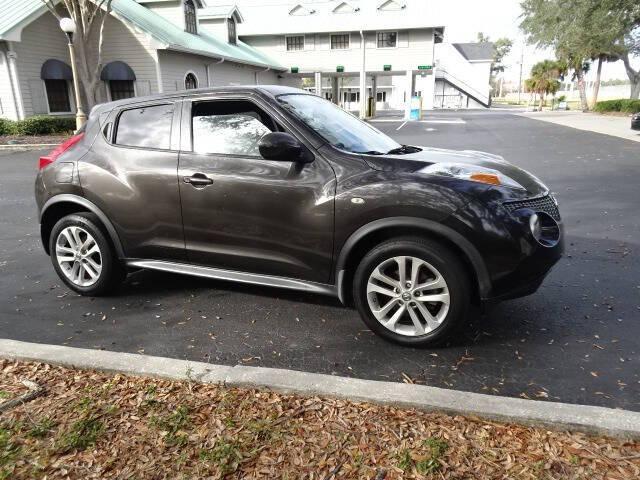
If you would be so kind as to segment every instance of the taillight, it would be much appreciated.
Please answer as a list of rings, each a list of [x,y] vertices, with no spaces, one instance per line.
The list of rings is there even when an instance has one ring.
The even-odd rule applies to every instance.
[[[56,161],[56,159],[80,141],[84,137],[84,133],[80,133],[73,136],[58,146],[48,154],[39,158],[39,169],[42,169],[48,165]]]

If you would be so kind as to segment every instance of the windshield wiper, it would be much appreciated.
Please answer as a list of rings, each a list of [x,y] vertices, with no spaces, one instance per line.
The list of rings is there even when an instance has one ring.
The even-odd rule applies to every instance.
[[[399,147],[395,148],[388,151],[387,154],[403,154],[416,153],[421,151],[423,149],[421,149],[417,147],[406,145],[402,145]]]
[[[371,151],[360,151],[352,152],[358,154],[377,155],[384,155],[384,153],[379,151],[373,150],[369,150]]]

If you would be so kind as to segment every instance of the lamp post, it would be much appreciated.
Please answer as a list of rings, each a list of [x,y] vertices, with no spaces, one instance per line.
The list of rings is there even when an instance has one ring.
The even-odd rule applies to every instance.
[[[76,24],[73,19],[66,17],[60,20],[59,25],[63,32],[67,35],[73,78],[73,84],[77,110],[76,113],[76,128],[79,130],[86,122],[87,118],[83,108],[81,95],[80,94],[80,86],[78,78],[75,57],[75,53],[73,41],[73,36],[76,30]]]

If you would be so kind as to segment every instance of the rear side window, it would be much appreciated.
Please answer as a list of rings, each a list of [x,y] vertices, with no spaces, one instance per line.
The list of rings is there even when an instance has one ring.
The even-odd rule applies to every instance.
[[[258,143],[262,137],[278,128],[272,118],[250,101],[209,101],[193,103],[192,113],[193,152],[204,153],[224,154],[260,157]]]
[[[159,105],[137,108],[123,111],[119,118],[114,143],[125,146],[141,147],[170,150],[171,129],[174,109],[173,105]]]

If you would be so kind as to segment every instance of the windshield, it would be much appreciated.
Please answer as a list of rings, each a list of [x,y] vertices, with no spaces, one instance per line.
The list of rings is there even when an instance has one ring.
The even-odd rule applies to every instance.
[[[353,153],[383,154],[402,146],[375,128],[352,115],[329,101],[314,95],[302,94],[285,94],[277,97],[278,101],[289,111],[300,119],[335,147]]]

